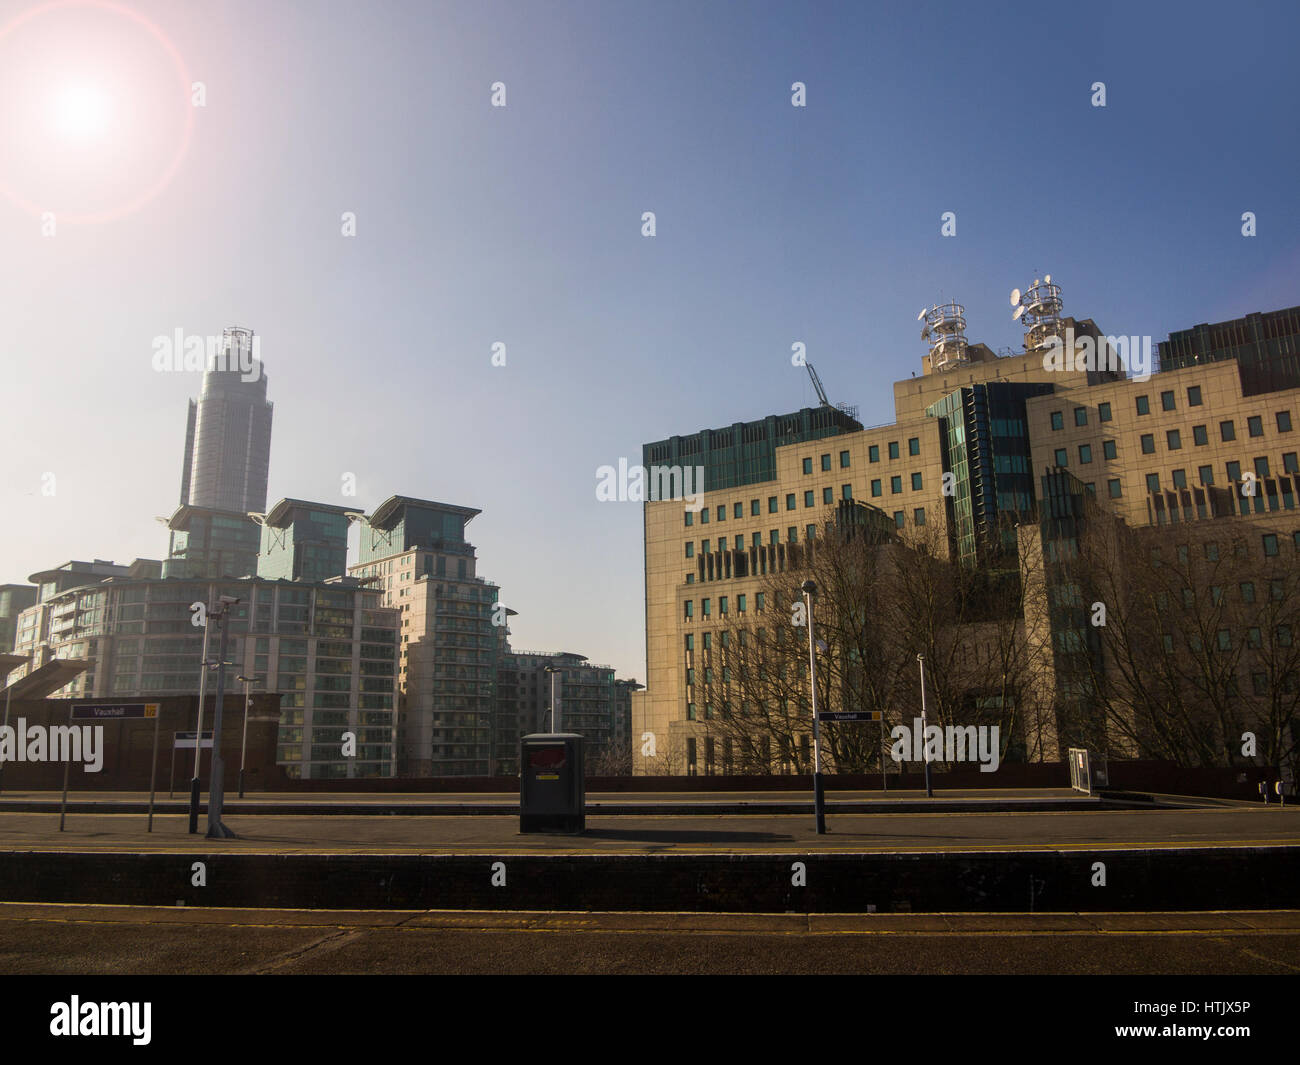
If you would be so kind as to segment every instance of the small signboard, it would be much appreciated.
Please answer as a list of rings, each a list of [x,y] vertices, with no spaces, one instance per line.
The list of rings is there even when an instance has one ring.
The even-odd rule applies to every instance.
[[[843,711],[841,712],[827,712],[819,713],[818,720],[825,722],[853,722],[882,721],[882,711]]]
[[[194,749],[196,745],[196,731],[178,731],[174,733],[174,749]],[[202,739],[199,745],[204,749],[211,749],[213,745],[213,730],[203,730]]]
[[[152,719],[157,717],[159,707],[157,703],[146,704],[88,703],[73,706],[71,714],[73,720],[136,719]]]

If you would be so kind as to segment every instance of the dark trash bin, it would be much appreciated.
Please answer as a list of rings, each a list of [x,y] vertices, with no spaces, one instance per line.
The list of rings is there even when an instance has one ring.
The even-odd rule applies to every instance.
[[[520,739],[520,833],[579,834],[585,831],[585,790],[582,735],[568,733],[526,735]]]

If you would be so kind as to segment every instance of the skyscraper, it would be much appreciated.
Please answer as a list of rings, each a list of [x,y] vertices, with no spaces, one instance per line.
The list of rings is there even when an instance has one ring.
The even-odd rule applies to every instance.
[[[267,380],[256,354],[257,347],[252,330],[236,327],[225,328],[219,355],[206,367],[200,399],[189,402],[185,459],[183,468],[180,504],[237,513],[264,512],[266,504],[273,405],[266,400]]]

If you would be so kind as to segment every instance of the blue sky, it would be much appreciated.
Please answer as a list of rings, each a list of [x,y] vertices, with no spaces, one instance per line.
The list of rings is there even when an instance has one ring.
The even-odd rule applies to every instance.
[[[791,343],[803,341],[833,400],[857,403],[866,425],[892,421],[891,382],[921,368],[917,309],[946,297],[966,304],[970,340],[1019,348],[1007,293],[1051,271],[1068,311],[1113,333],[1152,334],[1300,303],[1296,5],[1074,5],[655,3],[124,3],[163,33],[207,98],[173,178],[131,214],[42,234],[41,219],[0,197],[0,364],[9,423],[0,463],[2,582],[69,559],[161,557],[178,491],[187,399],[199,392],[197,376],[153,371],[152,338],[243,325],[258,331],[275,409],[270,493],[371,507],[395,492],[482,508],[469,529],[482,575],[500,583],[518,648],[578,651],[644,680],[642,533],[638,504],[596,502],[596,467],[639,458],[643,442],[816,404],[804,371],[790,365]],[[0,186],[73,214],[151,184],[181,140],[181,79],[165,46],[122,12],[88,4],[36,16],[0,40]],[[112,119],[46,165],[27,138],[73,56],[87,76],[136,87],[105,94]],[[0,28],[37,4],[0,2]],[[490,85],[505,82],[507,107],[490,107]],[[807,107],[791,107],[792,82],[807,84]],[[657,236],[641,236],[641,212],[656,212]],[[1242,237],[1242,212],[1256,212],[1258,236]],[[357,236],[340,235],[342,212],[356,212]],[[343,474],[357,475],[357,498],[340,497]],[[939,235],[943,212],[956,213],[956,237]],[[1090,105],[1095,81],[1106,83],[1107,107]],[[506,366],[491,365],[493,343],[506,344]]]

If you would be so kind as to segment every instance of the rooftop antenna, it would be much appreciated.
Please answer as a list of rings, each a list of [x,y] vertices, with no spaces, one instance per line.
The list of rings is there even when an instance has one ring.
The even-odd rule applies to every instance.
[[[1013,320],[1022,320],[1029,328],[1025,335],[1025,351],[1031,354],[1043,351],[1052,337],[1060,335],[1062,303],[1060,287],[1052,283],[1051,274],[1045,274],[1042,280],[1035,278],[1030,286],[1022,293],[1019,288],[1014,288],[1009,296],[1013,309]]]
[[[965,333],[966,323],[963,306],[952,301],[934,305],[929,311],[923,309],[918,319],[924,318],[926,324],[922,330],[921,339],[928,342],[930,350],[931,370],[945,371],[970,361]]]

